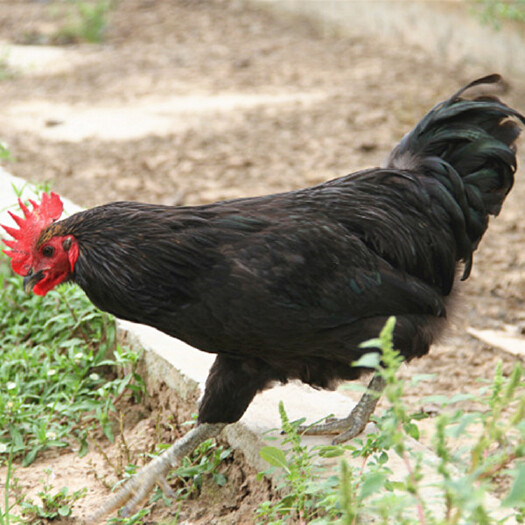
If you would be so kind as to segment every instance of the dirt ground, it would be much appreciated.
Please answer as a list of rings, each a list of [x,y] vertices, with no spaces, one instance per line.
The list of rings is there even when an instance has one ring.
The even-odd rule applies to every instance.
[[[5,166],[11,173],[32,181],[52,181],[53,189],[85,207],[115,200],[129,199],[187,205],[293,189],[379,164],[397,142],[429,108],[475,77],[492,72],[466,63],[454,65],[397,41],[385,43],[372,34],[350,38],[324,30],[310,20],[280,15],[242,1],[125,0],[115,6],[102,44],[74,44],[63,48],[58,67],[37,67],[26,73],[4,64],[0,85],[0,139],[8,144],[16,161]],[[470,280],[461,284],[458,304],[447,333],[428,355],[402,368],[404,378],[417,373],[436,373],[436,381],[409,389],[405,400],[418,411],[426,394],[477,391],[480,378],[490,378],[499,359],[508,373],[516,359],[467,335],[468,326],[524,332],[525,260],[525,229],[520,218],[525,192],[525,179],[520,176],[499,218],[493,220],[476,256]],[[253,473],[238,457],[239,468],[229,470],[235,489],[221,493],[221,503],[195,502],[184,507],[180,517],[195,523],[252,523],[254,504],[269,495],[266,486],[258,490]],[[64,21],[64,3],[57,11],[51,3],[23,0],[4,2],[0,22],[0,40],[8,44],[53,43],[53,36]],[[101,131],[86,137],[72,129],[77,117],[126,112],[149,106],[158,107],[157,116],[161,120],[163,108],[175,118],[167,127],[140,129],[146,122],[133,119],[123,126],[125,133],[112,137],[111,120],[94,123]],[[94,467],[72,456],[67,467],[54,460],[62,484],[94,483],[84,505],[95,509],[106,489],[91,474],[111,471],[99,456]],[[511,78],[500,92],[513,106],[525,111],[525,81]],[[172,106],[189,96],[219,100],[218,106],[204,112]],[[22,468],[17,472],[28,489],[36,480],[24,480]],[[230,100],[231,108],[220,108],[220,100]],[[160,519],[161,510],[148,523]]]

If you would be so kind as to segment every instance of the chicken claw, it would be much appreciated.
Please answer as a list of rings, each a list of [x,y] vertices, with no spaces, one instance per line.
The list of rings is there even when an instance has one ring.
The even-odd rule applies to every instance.
[[[224,423],[205,423],[197,426],[173,444],[170,448],[154,459],[144,467],[134,476],[114,495],[96,512],[84,522],[88,525],[94,525],[102,520],[107,515],[122,507],[120,514],[124,517],[128,517],[135,513],[139,505],[148,495],[152,491],[155,484],[159,484],[168,497],[174,495],[166,480],[166,474],[176,466],[183,457],[191,453],[199,444],[208,439],[216,436],[221,432],[225,425]]]
[[[338,419],[332,418],[325,423],[309,426],[304,426],[299,427],[299,431],[306,435],[338,434],[332,441],[333,445],[343,443],[355,437],[363,431],[379,400],[381,393],[385,387],[385,381],[382,375],[376,373],[372,378],[365,393],[351,412],[346,418]]]

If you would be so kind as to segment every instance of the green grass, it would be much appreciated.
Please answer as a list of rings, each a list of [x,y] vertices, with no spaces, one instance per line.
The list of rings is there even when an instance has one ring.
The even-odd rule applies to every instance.
[[[73,286],[63,286],[43,297],[24,293],[20,277],[13,275],[7,263],[6,257],[2,255],[0,262],[0,383],[5,386],[0,391],[0,451],[0,459],[9,452],[25,466],[31,463],[39,452],[51,447],[72,447],[78,449],[81,455],[87,451],[87,435],[96,425],[101,427],[108,438],[113,439],[111,413],[115,412],[115,400],[120,398],[126,390],[138,398],[143,392],[143,383],[133,369],[139,357],[115,344],[115,321],[94,308],[81,290]],[[107,375],[114,366],[132,368],[124,377],[109,380]]]
[[[502,25],[507,21],[522,24],[525,22],[525,0],[479,0],[472,6],[476,8],[476,13],[483,24],[489,25],[498,30],[502,30]]]
[[[114,319],[94,308],[79,287],[64,285],[44,297],[24,293],[22,279],[12,273],[6,256],[0,254],[0,386],[0,467],[7,466],[7,475],[0,503],[0,525],[20,522],[33,523],[66,517],[71,513],[72,505],[84,493],[69,493],[66,486],[54,492],[49,482],[44,483],[39,504],[29,500],[17,482],[16,465],[28,466],[45,450],[53,448],[73,450],[82,456],[88,451],[88,438],[99,437],[102,431],[109,440],[114,440],[114,429],[118,427],[118,403],[127,397],[133,402],[139,402],[144,393],[144,383],[136,371],[139,355],[116,344]],[[16,504],[22,517],[11,512]]]
[[[88,437],[101,430],[112,442],[114,430],[119,424],[117,402],[125,396],[131,396],[138,404],[144,392],[144,384],[135,371],[139,356],[120,347],[115,341],[115,324],[112,318],[94,308],[79,287],[63,285],[43,297],[24,293],[20,276],[13,275],[5,255],[0,256],[0,384],[4,385],[0,390],[0,467],[7,464],[8,470],[0,510],[0,525],[15,523],[42,523],[70,516],[75,501],[84,496],[84,492],[70,492],[66,486],[56,490],[48,479],[43,481],[37,502],[27,498],[16,479],[16,464],[30,465],[40,453],[50,448],[75,449],[81,456],[88,451]],[[205,477],[210,477],[219,488],[226,482],[226,476],[216,470],[232,451],[209,440],[200,445],[173,473],[176,502],[198,497]],[[148,505],[130,518],[112,518],[108,523],[126,525],[141,524],[152,508]],[[131,462],[119,476],[125,481],[139,469]],[[151,497],[150,504],[163,498],[166,504],[172,504],[158,489]],[[17,504],[20,515],[13,515],[10,510]],[[156,444],[159,453],[170,445]],[[128,450],[128,462],[134,455]],[[108,464],[118,470],[108,459]]]

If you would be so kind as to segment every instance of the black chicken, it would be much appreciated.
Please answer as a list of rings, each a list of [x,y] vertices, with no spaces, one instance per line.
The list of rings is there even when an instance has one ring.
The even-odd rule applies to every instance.
[[[442,328],[459,261],[464,262],[463,280],[469,276],[473,254],[488,225],[488,215],[497,215],[513,184],[516,162],[514,143],[521,130],[515,119],[525,122],[524,117],[494,97],[462,98],[463,91],[473,86],[499,81],[497,74],[473,82],[430,111],[393,151],[384,168],[369,169],[298,191],[191,207],[170,207],[132,202],[115,202],[81,212],[57,222],[63,207],[57,194],[46,195],[30,210],[22,205],[25,218],[13,217],[21,229],[3,227],[15,239],[6,241],[14,270],[23,276],[26,289],[42,295],[63,281],[73,281],[81,286],[95,305],[121,318],[152,326],[216,356],[199,409],[198,426],[145,468],[103,508],[100,514],[114,510],[129,500],[123,510],[129,514],[175,463],[203,440],[219,433],[225,424],[238,421],[256,394],[276,382],[298,379],[315,387],[329,388],[341,380],[356,379],[363,370],[350,365],[362,355],[361,342],[376,336],[389,316],[396,316],[395,343],[407,360],[425,354],[437,332]],[[313,431],[330,432],[341,429],[340,442],[361,432],[377,402],[377,395],[365,395],[349,418],[321,425]],[[379,393],[384,386],[380,375],[375,375],[369,387]]]

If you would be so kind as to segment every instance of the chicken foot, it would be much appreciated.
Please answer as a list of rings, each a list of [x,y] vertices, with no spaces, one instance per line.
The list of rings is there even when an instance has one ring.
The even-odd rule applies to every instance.
[[[299,431],[307,435],[338,434],[332,441],[333,444],[339,444],[347,441],[353,438],[362,432],[374,411],[376,406],[385,387],[385,380],[380,373],[375,373],[368,385],[367,390],[363,395],[357,404],[346,418],[337,419],[333,418],[324,423],[314,425],[309,427],[304,425],[299,428]]]
[[[122,517],[128,517],[135,513],[139,505],[148,495],[152,490],[155,484],[159,484],[168,497],[174,495],[166,480],[166,476],[170,470],[177,466],[181,459],[192,452],[202,442],[219,434],[226,425],[225,423],[203,423],[191,430],[176,442],[168,449],[145,466],[134,476],[95,513],[86,520],[86,524],[96,524],[109,514],[122,507],[121,513]]]

